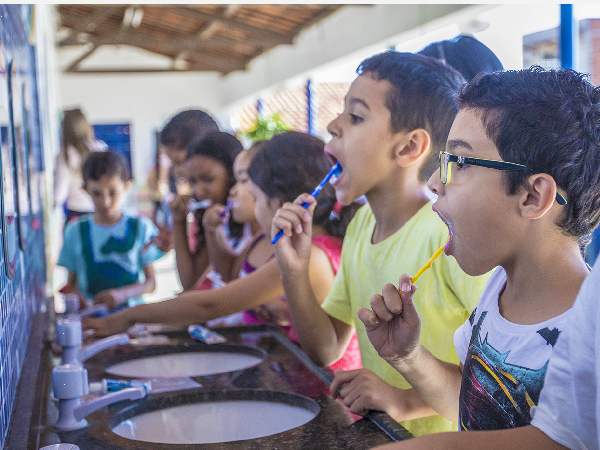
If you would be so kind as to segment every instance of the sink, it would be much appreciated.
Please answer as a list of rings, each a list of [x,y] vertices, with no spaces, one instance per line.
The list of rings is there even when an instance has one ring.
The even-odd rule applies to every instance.
[[[197,345],[155,346],[122,354],[116,355],[104,361],[103,366],[104,371],[110,374],[130,378],[183,377],[203,376],[237,371],[258,365],[266,358],[267,354],[263,349],[249,346],[223,343],[210,345],[202,344]]]
[[[116,434],[124,438],[139,441],[166,444],[199,444],[220,443],[252,439],[269,436],[299,427],[309,422],[319,414],[320,408],[316,401],[300,395],[278,391],[243,389],[226,391],[206,391],[153,398],[119,411],[109,420],[109,427]]]

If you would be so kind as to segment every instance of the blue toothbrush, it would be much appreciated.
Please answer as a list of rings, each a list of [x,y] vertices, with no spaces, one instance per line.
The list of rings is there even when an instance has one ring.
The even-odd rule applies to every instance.
[[[339,162],[336,162],[332,167],[328,173],[320,183],[317,187],[315,187],[311,193],[311,194],[315,199],[332,177],[338,178],[342,171],[342,168]],[[275,244],[279,240],[283,234],[283,230],[280,230],[274,238],[272,239],[271,244]],[[302,204],[302,207],[306,209],[310,203],[306,202]]]

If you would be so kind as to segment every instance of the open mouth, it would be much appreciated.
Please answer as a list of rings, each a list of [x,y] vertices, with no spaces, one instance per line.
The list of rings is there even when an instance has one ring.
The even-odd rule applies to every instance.
[[[444,251],[447,255],[453,239],[454,234],[453,231],[453,226],[451,221],[443,216],[434,206],[432,208],[438,215],[443,222],[444,222],[448,229],[448,239],[444,247]]]
[[[333,155],[332,151],[327,147],[329,146],[325,146],[325,153],[330,162],[333,168],[336,164],[339,164],[339,169],[334,172],[329,181],[330,185],[335,185],[341,176],[343,171],[341,164],[337,158]]]

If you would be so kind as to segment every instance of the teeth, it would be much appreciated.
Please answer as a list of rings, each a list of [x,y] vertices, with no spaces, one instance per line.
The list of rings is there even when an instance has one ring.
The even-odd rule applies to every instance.
[[[330,183],[332,184],[336,184],[335,183],[341,174],[343,170],[341,166],[338,161],[338,163],[336,163],[337,167],[333,173],[330,179]]]

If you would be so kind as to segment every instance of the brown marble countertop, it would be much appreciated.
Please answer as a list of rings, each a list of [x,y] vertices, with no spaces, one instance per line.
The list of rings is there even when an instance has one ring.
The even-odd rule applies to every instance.
[[[392,441],[410,437],[409,433],[384,413],[371,414],[366,418],[356,419],[339,400],[334,400],[329,396],[328,383],[332,374],[314,365],[303,352],[275,327],[261,325],[248,327],[223,328],[218,330],[232,344],[242,344],[264,350],[267,357],[257,366],[233,372],[191,378],[202,386],[191,390],[148,395],[145,399],[134,402],[125,401],[99,410],[87,417],[89,424],[85,429],[69,432],[58,432],[53,425],[57,417],[56,407],[50,400],[52,368],[59,363],[59,358],[41,336],[31,336],[42,343],[41,352],[36,353],[34,342],[30,342],[28,353],[34,353],[26,362],[26,366],[34,365],[37,358],[39,369],[24,367],[18,390],[15,408],[5,450],[20,449],[37,450],[45,445],[64,443],[76,444],[83,450],[141,450],[183,450],[192,449],[221,450],[254,449],[298,449],[309,450],[366,449]],[[132,415],[183,402],[203,401],[223,392],[238,399],[271,398],[276,399],[279,392],[298,394],[316,401],[321,409],[315,418],[302,426],[266,437],[214,444],[161,444],[130,440],[117,435],[109,428]],[[84,363],[90,382],[108,378],[121,378],[104,372],[107,365],[134,355],[148,356],[165,351],[165,346],[140,346],[128,344],[124,346],[105,350]],[[169,350],[187,352],[207,345],[192,340],[186,332],[167,333]],[[38,372],[34,388],[31,384],[34,377],[31,371]]]

